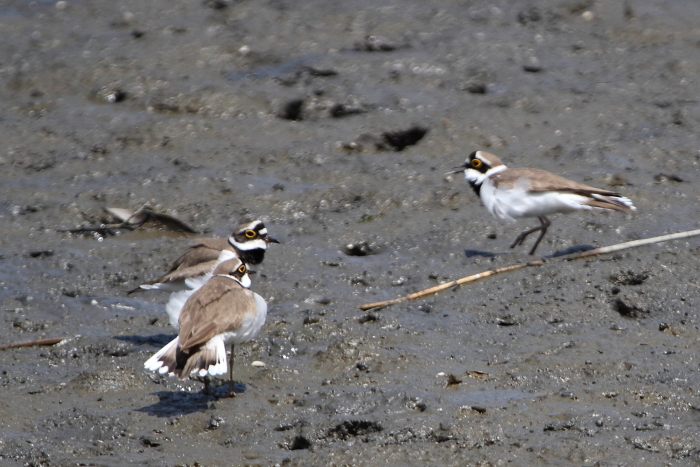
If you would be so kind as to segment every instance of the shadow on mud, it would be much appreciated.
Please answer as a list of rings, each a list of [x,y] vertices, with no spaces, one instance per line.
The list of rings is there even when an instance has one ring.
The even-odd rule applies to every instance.
[[[564,250],[560,250],[553,253],[550,255],[544,257],[547,258],[553,258],[561,256],[565,256],[571,254],[583,252],[595,249],[597,247],[590,245],[576,245],[568,248]]]
[[[171,417],[190,414],[196,412],[204,412],[215,409],[215,406],[211,403],[221,399],[229,398],[228,393],[228,381],[216,378],[209,378],[209,393],[206,393],[203,388],[200,392],[172,391],[160,391],[152,393],[160,398],[159,402],[136,410],[152,416],[161,417]],[[246,384],[234,382],[234,390],[237,396],[244,394],[247,388]],[[191,378],[195,380],[201,380],[201,378],[195,377]]]
[[[469,249],[465,249],[464,252],[466,257],[469,258],[478,256],[485,257],[495,257],[499,255],[498,253],[494,253],[492,252],[479,250]]]
[[[153,393],[161,399],[157,403],[135,410],[149,415],[159,417],[171,417],[190,414],[197,412],[205,412],[213,408],[209,405],[215,398],[202,392],[196,393],[177,391],[161,391]]]
[[[176,337],[177,337],[177,334],[158,334],[149,336],[131,335],[121,335],[113,336],[115,339],[123,341],[128,342],[135,345],[140,345],[149,344],[159,349],[163,347]]]

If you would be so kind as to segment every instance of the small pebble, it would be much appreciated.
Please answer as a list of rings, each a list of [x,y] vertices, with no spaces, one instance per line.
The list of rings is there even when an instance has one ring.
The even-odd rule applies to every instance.
[[[476,81],[469,81],[462,89],[470,93],[475,94],[487,94],[487,86],[485,83]]]
[[[210,420],[208,428],[211,430],[219,428],[221,424],[225,423],[225,419],[222,417],[218,415],[212,415],[211,419]]]
[[[407,278],[402,276],[396,280],[392,281],[391,285],[394,286],[400,286],[405,284],[407,280]]]
[[[372,253],[372,249],[366,241],[353,244],[347,244],[344,249],[344,253],[349,256],[364,256],[368,255]]]

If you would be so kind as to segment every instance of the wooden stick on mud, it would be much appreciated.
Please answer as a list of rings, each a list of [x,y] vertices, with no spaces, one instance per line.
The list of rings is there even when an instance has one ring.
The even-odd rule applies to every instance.
[[[415,299],[440,292],[440,291],[502,273],[521,269],[527,267],[543,265],[548,260],[542,259],[503,267],[468,276],[401,297],[395,299],[362,305],[358,307],[361,310],[367,310],[384,307],[400,302]],[[575,253],[560,257],[567,261],[579,259],[655,243],[691,237],[700,235],[700,229],[696,230],[688,231],[678,233],[631,241],[605,247],[598,248],[579,253]]]
[[[60,343],[64,338],[44,338],[46,339],[41,339],[29,341],[25,341],[13,343],[12,344],[0,345],[0,350],[4,350],[14,348],[26,347],[37,346],[45,346],[54,345]]]

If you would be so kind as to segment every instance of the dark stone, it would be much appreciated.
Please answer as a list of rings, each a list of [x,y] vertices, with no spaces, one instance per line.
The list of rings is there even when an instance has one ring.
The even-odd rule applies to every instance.
[[[427,133],[429,129],[418,126],[414,126],[406,130],[397,130],[385,132],[382,135],[382,140],[398,152],[409,146],[417,144]]]
[[[517,20],[520,24],[525,25],[531,23],[540,21],[543,18],[536,6],[520,12],[519,12],[517,16]]]
[[[338,72],[334,70],[330,69],[318,69],[308,66],[306,68],[305,66],[305,70],[310,76],[325,77],[334,76],[338,75]]]
[[[569,420],[564,422],[558,423],[546,424],[542,431],[565,431],[571,429],[575,427],[575,421]]]
[[[346,255],[351,256],[366,256],[372,254],[373,250],[366,241],[357,243],[351,244],[346,245],[343,251]]]
[[[53,256],[54,252],[51,250],[39,250],[37,251],[32,251],[28,253],[28,256],[32,258],[47,257]]]
[[[469,81],[462,89],[470,93],[475,94],[487,94],[487,86],[485,83],[476,81]]]
[[[369,322],[374,322],[378,320],[378,316],[374,313],[369,313],[365,315],[358,319],[359,324],[363,324]]]
[[[658,183],[665,182],[676,182],[678,183],[683,182],[685,181],[678,176],[673,174],[665,174],[661,173],[654,176],[654,181]]]
[[[278,117],[283,119],[296,121],[298,120],[302,120],[302,108],[304,103],[304,99],[293,99],[284,104],[282,110],[278,113]]]
[[[353,437],[362,436],[368,434],[382,431],[383,427],[377,422],[362,420],[352,420],[350,421],[344,421],[332,428],[328,432],[328,437],[337,438],[342,440],[346,440]]]
[[[225,0],[206,0],[202,3],[207,7],[215,10],[219,10],[227,8],[229,6],[229,2]]]
[[[632,318],[639,318],[644,314],[648,313],[646,310],[639,308],[639,306],[630,300],[628,296],[616,298],[613,303],[613,309],[621,315],[625,317]]]
[[[348,116],[357,114],[364,113],[364,110],[357,108],[352,108],[348,107],[341,103],[339,103],[334,105],[329,109],[329,113],[331,117],[336,118],[340,118]]]
[[[497,319],[496,323],[500,326],[513,326],[519,324],[519,322],[515,319],[513,315],[506,315]]]
[[[462,383],[462,380],[458,378],[454,375],[453,374],[449,374],[448,376],[447,385],[448,387],[453,385],[457,385]]]
[[[125,91],[117,89],[111,93],[110,93],[106,96],[106,100],[111,103],[118,103],[123,101],[127,98],[127,94]]]
[[[156,447],[160,446],[161,443],[156,439],[152,437],[145,436],[140,439],[142,445],[146,447]]]
[[[616,285],[620,286],[641,285],[647,280],[649,276],[649,272],[645,272],[637,273],[629,270],[627,271],[621,271],[616,274],[609,275],[609,281]]]
[[[290,446],[290,450],[305,450],[310,448],[311,447],[311,443],[306,437],[299,435],[293,439],[293,440]]]

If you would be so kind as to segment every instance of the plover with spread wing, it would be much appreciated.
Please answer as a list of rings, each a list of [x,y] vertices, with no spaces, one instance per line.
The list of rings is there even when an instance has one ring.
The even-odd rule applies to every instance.
[[[270,237],[262,221],[256,220],[251,222],[242,224],[227,238],[202,238],[193,241],[186,252],[173,262],[168,271],[158,278],[140,285],[126,293],[130,294],[142,290],[157,290],[173,292],[191,288],[188,284],[188,279],[200,277],[212,272],[219,262],[219,256],[222,251],[231,251],[247,265],[256,265],[262,262],[266,251],[270,243],[280,243],[275,239]]]

